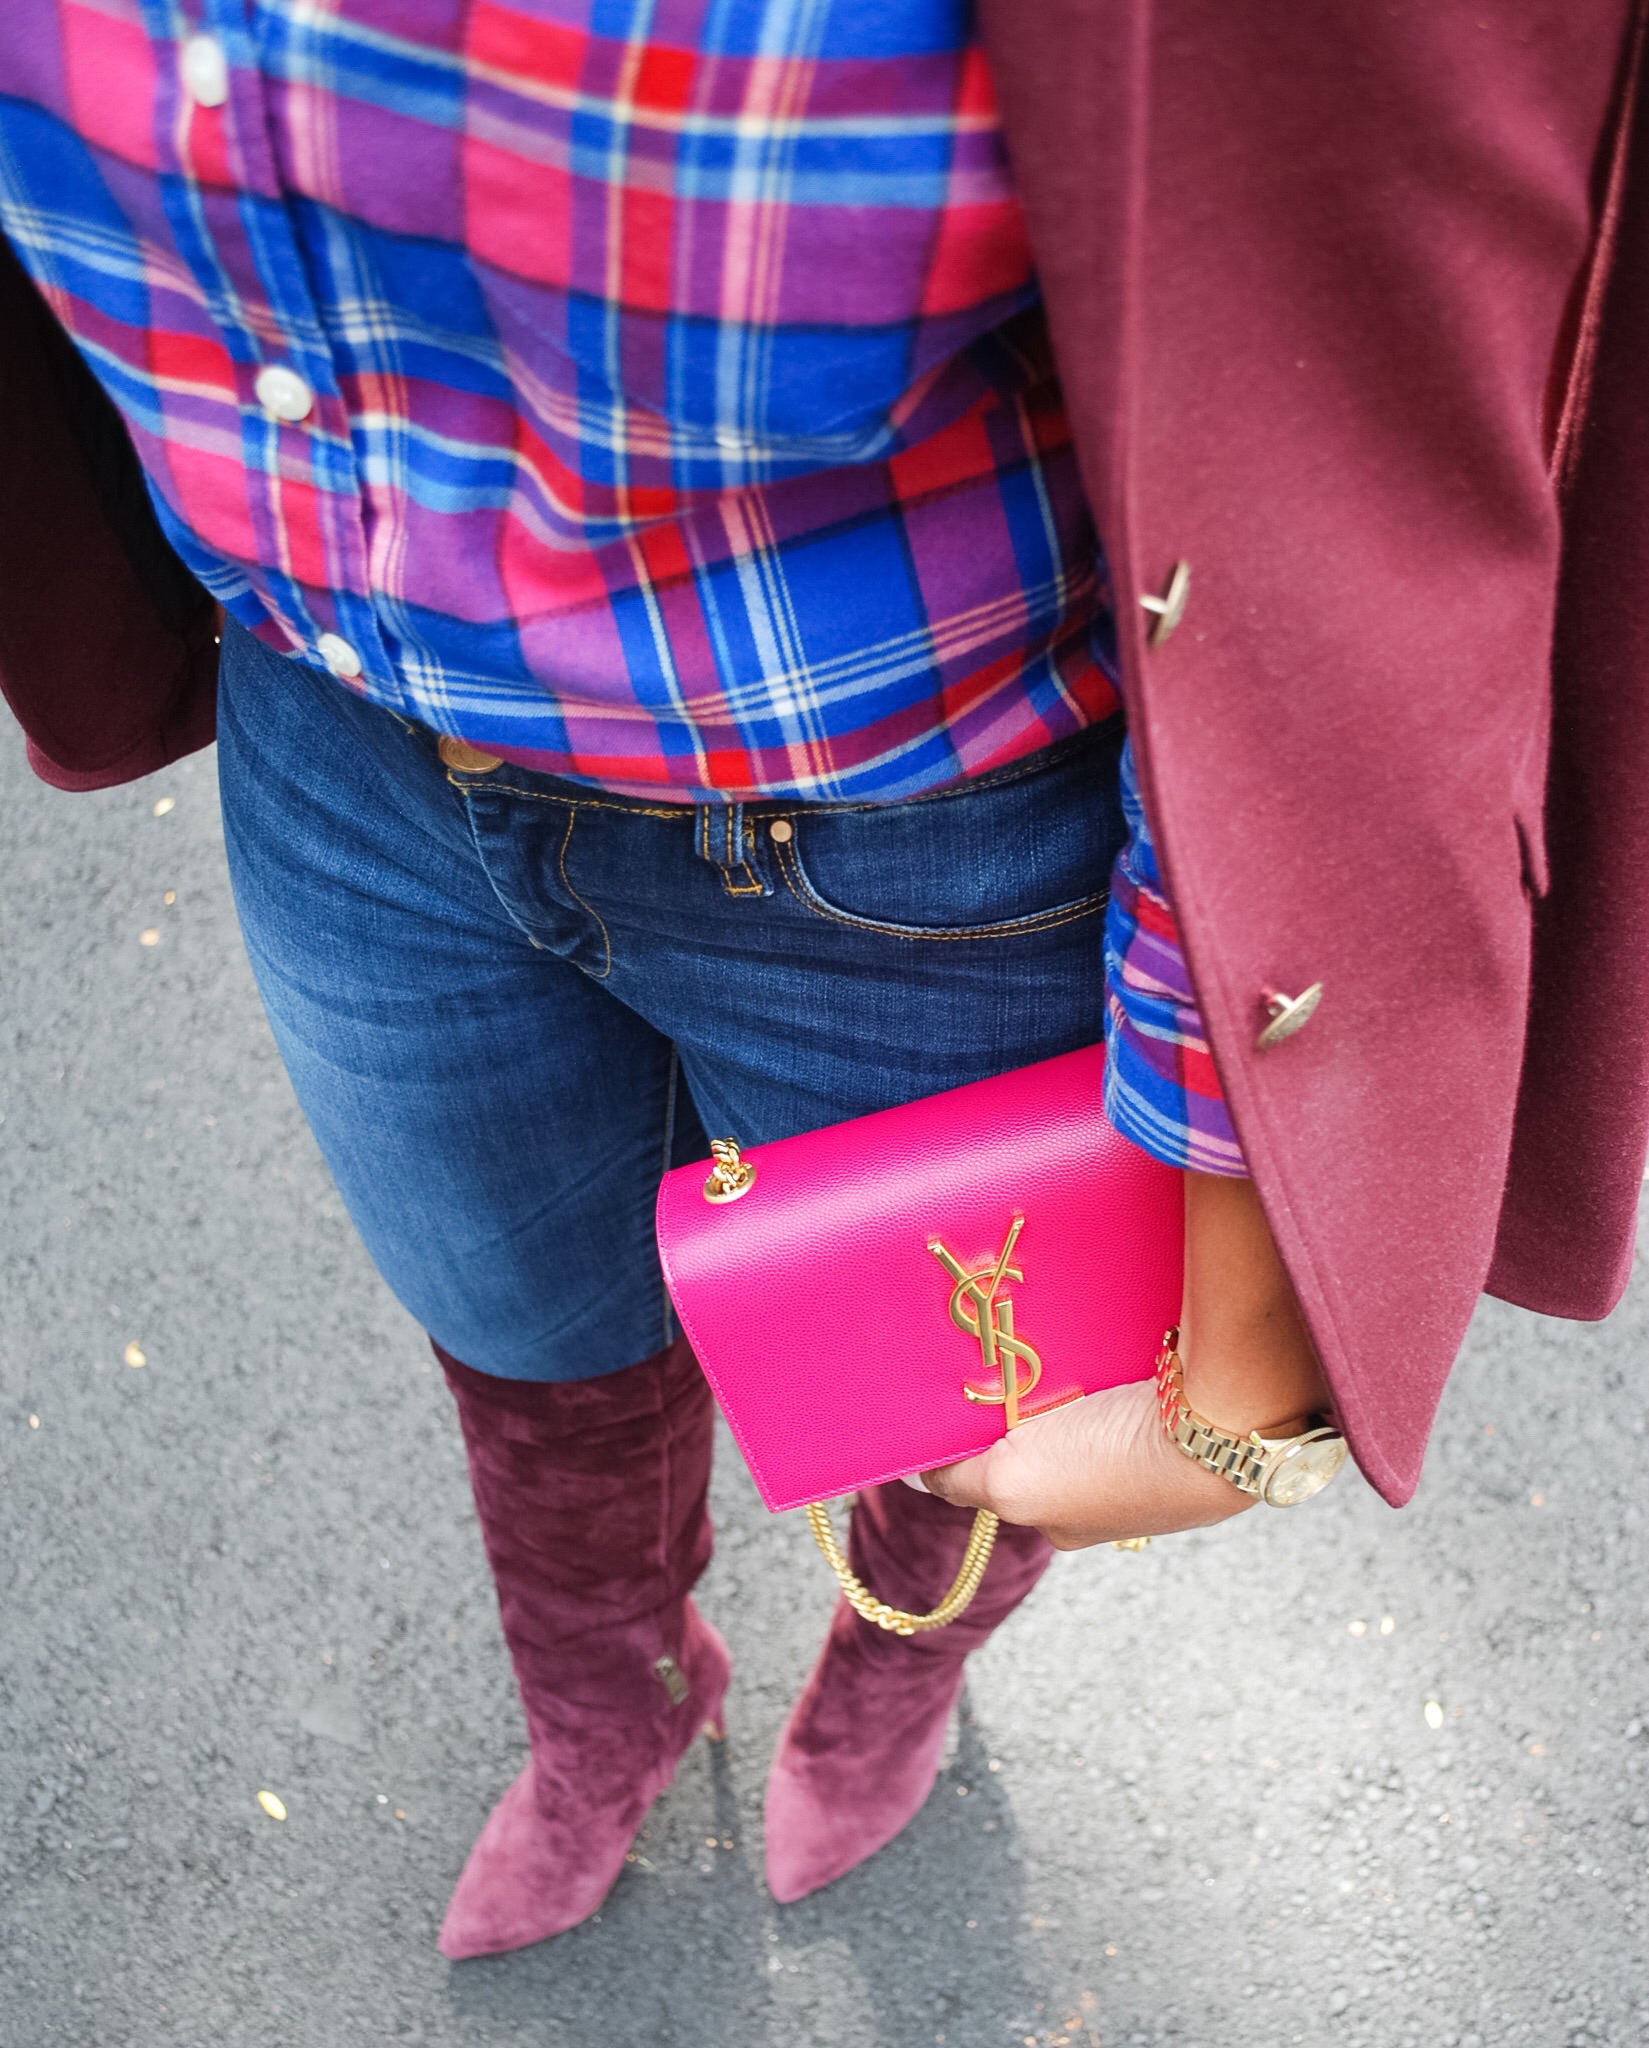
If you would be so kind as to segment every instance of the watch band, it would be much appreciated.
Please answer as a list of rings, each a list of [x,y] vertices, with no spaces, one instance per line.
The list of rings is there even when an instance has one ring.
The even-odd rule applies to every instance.
[[[1230,1482],[1241,1491],[1276,1506],[1286,1504],[1267,1489],[1279,1466],[1301,1447],[1327,1440],[1338,1446],[1340,1456],[1310,1488],[1313,1492],[1343,1463],[1344,1445],[1337,1432],[1319,1424],[1290,1438],[1266,1439],[1255,1433],[1240,1437],[1222,1430],[1192,1410],[1184,1394],[1182,1362],[1178,1353],[1179,1330],[1168,1329],[1156,1362],[1156,1383],[1159,1411],[1168,1435],[1189,1457]]]

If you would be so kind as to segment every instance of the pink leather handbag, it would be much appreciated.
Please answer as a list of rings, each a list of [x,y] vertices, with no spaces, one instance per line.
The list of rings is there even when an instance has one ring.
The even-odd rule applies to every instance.
[[[1119,1136],[1102,1113],[1103,1047],[1095,1046],[873,1115],[745,1151],[733,1140],[716,1141],[713,1161],[669,1172],[659,1190],[656,1227],[665,1277],[679,1317],[770,1511],[803,1505],[845,1592],[867,1619],[902,1633],[942,1626],[965,1608],[987,1564],[996,1518],[982,1513],[956,1584],[927,1616],[886,1608],[852,1577],[821,1505],[826,1498],[976,1454],[1010,1428],[1094,1391],[1151,1376],[1163,1330],[1179,1318],[1183,1227],[1181,1177]]]

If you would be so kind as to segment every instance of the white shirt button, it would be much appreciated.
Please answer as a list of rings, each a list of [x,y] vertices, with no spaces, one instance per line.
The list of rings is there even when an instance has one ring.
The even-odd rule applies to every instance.
[[[222,44],[212,35],[196,34],[187,38],[181,47],[179,60],[182,83],[189,97],[200,107],[216,108],[225,104],[229,96],[229,68]]]
[[[358,677],[362,671],[362,663],[355,649],[339,635],[328,632],[320,635],[316,643],[316,651],[327,668],[337,677],[347,679]]]
[[[307,417],[314,405],[314,392],[301,376],[284,365],[268,365],[259,371],[254,384],[255,395],[264,411],[277,420],[296,423]]]

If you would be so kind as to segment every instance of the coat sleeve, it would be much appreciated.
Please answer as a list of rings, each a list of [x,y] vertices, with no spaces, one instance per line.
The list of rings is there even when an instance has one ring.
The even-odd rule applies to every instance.
[[[154,516],[135,456],[121,422],[5,243],[0,238],[0,387],[8,392],[5,460],[0,465],[0,689],[26,734],[30,764],[44,780],[64,789],[98,788],[134,779],[210,742],[214,733],[216,654],[211,600],[167,545]]]
[[[1247,1164],[1365,1477],[1394,1505],[1412,1494],[1442,1391],[1486,1281],[1523,1292],[1578,1268],[1568,1299],[1608,1306],[1642,1158],[1641,1090],[1610,1077],[1636,1062],[1647,953],[1631,837],[1642,807],[1590,781],[1579,805],[1566,795],[1577,717],[1552,697],[1560,567],[1613,520],[1610,624],[1642,603],[1645,530],[1615,482],[1586,529],[1552,478],[1551,398],[1573,389],[1573,310],[1599,265],[1604,186],[1637,65],[1639,0],[1393,0],[1381,6],[1289,0],[981,0],[980,14],[1087,493],[1117,590],[1124,690],[1139,779],[1211,1052]],[[1592,1249],[1542,1227],[1545,1205],[1528,1205],[1513,1276],[1501,1225],[1542,1150],[1512,1145],[1537,1090],[1570,1108],[1570,1149],[1607,1167],[1608,1202],[1590,1207]],[[1560,692],[1594,708],[1624,781],[1643,788],[1649,697],[1596,655],[1560,664]],[[1548,960],[1584,968],[1602,954],[1533,950],[1532,912],[1549,875],[1575,930],[1577,904],[1597,902],[1619,976],[1551,979]],[[1137,604],[1189,582],[1189,605],[1148,640]],[[1632,870],[1630,890],[1604,888],[1604,849]],[[1646,275],[1642,248],[1622,236],[1621,278]],[[1525,1073],[1531,1013],[1548,1056]],[[1641,349],[1621,377],[1644,391]]]

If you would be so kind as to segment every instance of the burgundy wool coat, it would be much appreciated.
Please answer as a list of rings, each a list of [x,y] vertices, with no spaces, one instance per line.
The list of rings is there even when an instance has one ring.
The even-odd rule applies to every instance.
[[[1412,1494],[1440,1391],[1482,1290],[1555,1314],[1602,1317],[1625,1286],[1649,1131],[1649,108],[1640,101],[1641,0],[978,0],[1086,481],[1118,591],[1125,690],[1149,808],[1215,1058],[1247,1157],[1364,1473],[1393,1504]],[[0,676],[42,776],[64,788],[98,787],[150,771],[209,739],[215,659],[208,607],[158,539],[120,429],[13,264],[0,263],[0,368],[10,403],[0,479]],[[1182,560],[1192,580],[1184,621],[1154,648],[1134,597],[1161,593]],[[1320,1005],[1295,1036],[1259,1049],[1270,998],[1321,983]]]

